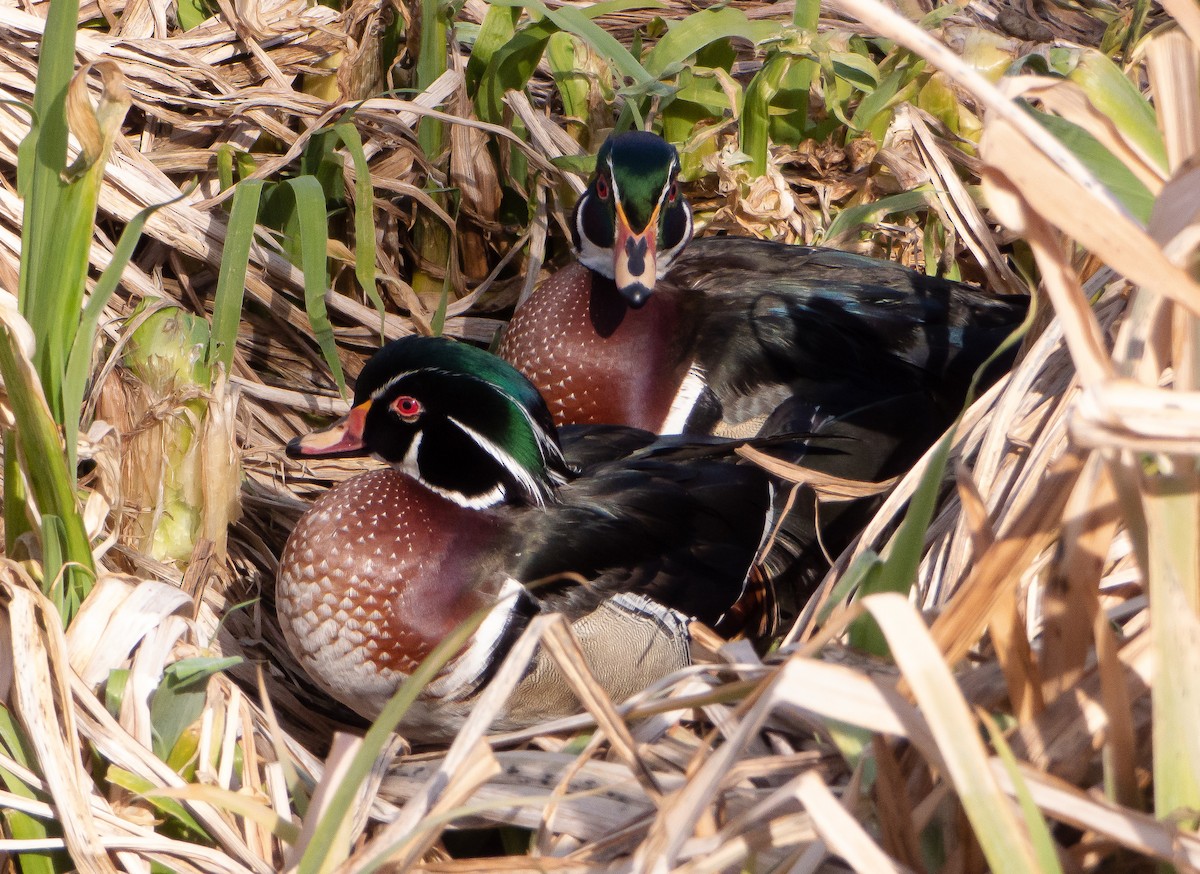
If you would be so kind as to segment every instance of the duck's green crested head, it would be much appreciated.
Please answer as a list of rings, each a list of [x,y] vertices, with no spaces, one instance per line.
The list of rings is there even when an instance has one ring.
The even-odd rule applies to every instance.
[[[368,361],[357,379],[352,412],[329,428],[296,438],[287,447],[291,457],[375,455],[417,479],[432,490],[464,506],[480,508],[503,502],[543,505],[553,499],[555,487],[571,476],[562,456],[552,418],[538,392],[523,375],[501,359],[463,342],[411,335],[388,343]]]
[[[582,264],[611,279],[632,307],[641,306],[651,294],[656,280],[662,278],[693,235],[692,211],[679,189],[678,178],[680,163],[676,148],[655,134],[640,131],[614,135],[605,142],[598,153],[595,173],[576,207],[572,228],[576,252]]]

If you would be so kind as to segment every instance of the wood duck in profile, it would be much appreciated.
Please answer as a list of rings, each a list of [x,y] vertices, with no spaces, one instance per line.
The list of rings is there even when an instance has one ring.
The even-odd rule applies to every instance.
[[[358,475],[331,489],[304,514],[285,545],[277,578],[277,611],[288,645],[308,674],[332,696],[370,719],[443,636],[481,607],[491,610],[468,643],[425,690],[401,728],[416,741],[453,737],[478,695],[531,618],[544,611],[562,612],[571,623],[594,674],[614,699],[621,700],[690,661],[689,622],[695,618],[726,634],[770,632],[775,613],[770,579],[794,558],[775,547],[757,562],[778,503],[768,474],[736,459],[727,441],[670,439],[624,427],[583,427],[559,434],[538,391],[509,364],[481,350],[445,339],[410,336],[391,342],[369,360],[357,380],[353,408],[344,420],[294,440],[286,448],[292,458],[375,455],[391,466]],[[512,729],[576,711],[579,705],[558,671],[546,662],[527,673],[494,729]]]
[[[516,310],[497,351],[535,383],[559,424],[601,422],[626,424],[661,433],[713,434],[731,437],[818,431],[834,420],[859,431],[866,455],[840,461],[842,474],[864,479],[890,476],[908,467],[953,420],[963,405],[972,374],[1025,317],[1028,298],[990,296],[966,285],[919,274],[898,264],[831,249],[728,237],[692,240],[692,212],[678,185],[679,159],[675,148],[653,133],[635,132],[613,136],[600,148],[595,172],[574,213],[572,229],[578,261],[551,276]]]

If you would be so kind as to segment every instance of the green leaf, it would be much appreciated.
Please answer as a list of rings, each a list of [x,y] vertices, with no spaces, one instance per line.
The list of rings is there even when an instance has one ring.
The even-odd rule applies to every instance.
[[[923,209],[927,206],[926,196],[930,186],[925,185],[917,188],[844,209],[836,215],[826,230],[823,239],[823,245],[836,245],[847,238],[861,226],[876,222],[885,216],[897,213],[905,213]]]
[[[106,710],[115,718],[119,717],[125,691],[130,675],[129,669],[112,669],[109,673],[104,689],[104,702]]]
[[[240,322],[249,257],[263,184],[261,180],[248,180],[238,184],[233,196],[233,201],[215,294],[211,341],[208,352],[208,363],[221,363],[227,373],[231,372],[232,364]]]
[[[1066,78],[1080,86],[1096,109],[1109,118],[1122,134],[1137,145],[1165,173],[1168,168],[1166,150],[1157,123],[1156,114],[1150,103],[1112,60],[1095,50],[1084,49],[1076,66]]]
[[[730,5],[694,13],[679,21],[669,22],[669,31],[644,58],[644,68],[654,79],[676,74],[688,59],[710,44],[734,37],[740,37],[756,44],[779,35],[779,25],[768,21],[750,21],[742,11]]]
[[[832,52],[830,56],[830,65],[835,75],[862,90],[869,93],[879,85],[881,76],[879,68],[868,58],[854,52]]]
[[[42,525],[41,538],[42,542],[43,590],[54,604],[59,616],[74,615],[74,610],[69,614],[63,609],[67,606],[65,588],[58,579],[59,574],[64,572],[67,552],[65,527],[61,518],[54,514],[43,513],[41,519]]]
[[[212,16],[214,12],[205,0],[177,0],[176,8],[180,28],[186,32],[202,23]]]
[[[750,172],[755,179],[766,173],[768,159],[770,108],[794,59],[790,54],[775,53],[751,81],[746,91],[741,122],[741,149],[750,159]]]
[[[52,416],[36,373],[7,324],[0,323],[0,376],[6,388],[19,439],[5,438],[5,470],[11,473],[10,458],[18,460],[42,515],[58,517],[62,525],[63,558],[70,562],[63,570],[64,578],[61,583],[71,595],[63,603],[77,602],[86,596],[94,579],[94,562],[88,537],[79,511],[74,472],[68,469],[59,426]],[[5,520],[25,515],[24,492],[19,475],[5,480]],[[10,556],[19,529],[6,526],[5,535]],[[59,568],[46,565],[47,582],[53,582]],[[15,445],[20,452],[9,452]],[[70,614],[63,616],[65,622],[70,620]]]
[[[770,123],[770,136],[777,142],[796,146],[806,137],[808,126],[808,112],[812,83],[818,71],[818,64],[809,57],[797,57],[785,75],[776,102],[787,111],[781,115],[773,116]],[[793,16],[793,26],[810,40],[816,35],[819,20],[820,0],[796,0]]]
[[[588,98],[590,90],[590,77],[576,67],[575,37],[561,32],[552,35],[547,45],[545,55],[563,105],[563,115],[566,121],[586,122],[589,114]]]
[[[907,594],[915,581],[924,545],[925,533],[932,519],[953,441],[953,429],[936,446],[928,465],[915,491],[899,528],[889,544],[890,548],[882,564],[875,568],[859,590],[858,599],[880,592],[892,592]],[[864,614],[851,625],[850,640],[852,645],[867,652],[886,657],[889,645],[871,615]]]
[[[416,69],[416,83],[419,90],[424,91],[437,79],[446,72],[448,47],[448,16],[441,0],[419,0],[420,19],[419,24],[419,42]],[[424,154],[431,160],[435,160],[441,155],[444,144],[444,122],[436,118],[425,116],[418,123],[418,142]]]
[[[144,798],[162,813],[178,821],[189,829],[206,838],[211,839],[203,827],[190,813],[184,805],[172,798],[157,794],[158,786],[139,775],[115,766],[109,766],[106,776],[109,782]]]
[[[857,107],[851,119],[851,124],[856,130],[864,131],[875,127],[884,113],[897,103],[904,87],[914,79],[923,67],[923,61],[915,64],[904,64],[888,73],[879,84],[867,93]],[[879,125],[885,130],[890,120],[890,116],[886,116]],[[877,142],[882,142],[882,133],[872,130]]]
[[[369,167],[357,128],[352,124],[345,122],[337,124],[334,129],[350,154],[355,171],[354,215],[355,219],[355,274],[360,286],[372,302],[380,316],[380,345],[384,340],[386,307],[375,284],[376,242],[373,208],[373,190]]]
[[[345,381],[324,299],[326,292],[326,252],[328,240],[324,196],[320,184],[311,175],[287,181],[295,195],[300,238],[301,258],[305,287],[305,305],[315,338],[341,392],[346,393]]]
[[[207,696],[207,682],[210,677],[240,662],[240,657],[213,658],[209,657],[194,657],[180,660],[168,666],[159,685],[152,698],[150,712],[154,752],[160,758],[165,760],[185,730],[200,718]]]
[[[1004,732],[990,716],[981,710],[980,714],[992,743],[1013,785],[1024,821],[1029,833],[1032,846],[1039,864],[1039,870],[1048,874],[1063,874],[1055,843],[1047,823],[1021,774],[1018,763],[1004,736]]]
[[[510,90],[524,90],[539,63],[546,46],[555,29],[549,21],[544,20],[525,26],[507,43],[493,54],[483,78],[482,87],[475,96],[476,110],[481,120],[496,124],[503,123],[505,110],[504,95]]]
[[[960,132],[960,100],[945,78],[936,74],[931,76],[919,90],[916,96],[917,106],[942,121],[948,129],[957,134]]]
[[[36,773],[37,761],[24,736],[23,731],[8,709],[0,703],[0,742],[11,759]],[[40,840],[59,836],[58,830],[52,828],[44,821],[15,810],[7,809],[2,812],[8,834],[14,839],[27,840]],[[61,851],[53,853],[26,853],[17,855],[22,874],[53,874],[57,871],[69,871],[72,867],[66,853]],[[0,780],[8,791],[20,797],[32,800],[46,800],[9,771],[0,767]]]
[[[1062,117],[1042,112],[1025,104],[1025,108],[1075,155],[1131,214],[1145,225],[1148,221],[1154,205],[1154,196],[1127,166],[1086,130]]]
[[[562,30],[580,37],[609,61],[621,76],[631,79],[634,86],[645,86],[655,82],[656,77],[652,76],[616,38],[591,20],[597,13],[594,7],[585,12],[579,8],[566,6],[552,10],[537,0],[528,6],[539,6],[546,17]]]
[[[91,359],[100,317],[117,286],[139,239],[146,219],[167,203],[148,207],[138,212],[123,230],[109,264],[103,272],[83,310],[82,316],[66,366],[63,382],[64,409],[82,409],[84,397],[90,378]],[[64,424],[64,438],[68,470],[75,470],[78,439],[79,420],[77,416],[68,416]],[[181,194],[173,203],[185,196]]]
[[[514,37],[521,10],[518,6],[508,6],[490,3],[475,40],[466,68],[467,94],[478,94],[480,86],[496,52]]]

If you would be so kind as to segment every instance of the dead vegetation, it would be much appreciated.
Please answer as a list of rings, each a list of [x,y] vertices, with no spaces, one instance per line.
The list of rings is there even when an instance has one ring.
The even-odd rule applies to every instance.
[[[287,222],[260,226],[246,258],[245,299],[228,376],[151,388],[126,357],[135,328],[161,300],[210,317],[230,229],[231,181],[331,172],[328,309],[340,365],[352,376],[381,336],[433,330],[488,343],[518,296],[565,255],[565,220],[582,180],[561,159],[593,150],[622,104],[610,59],[576,36],[573,63],[596,74],[578,96],[587,113],[564,117],[565,87],[547,59],[505,97],[505,125],[478,120],[469,45],[458,42],[443,72],[416,89],[421,4],[353,3],[344,11],[285,0],[234,8],[181,31],[174,7],[137,1],[82,5],[76,47],[79,62],[116,61],[132,102],[108,163],[89,259],[94,280],[113,258],[120,230],[146,206],[159,205],[103,314],[83,414],[84,493],[100,577],[64,633],[36,537],[27,535],[0,572],[1,805],[6,829],[0,851],[11,870],[346,871],[823,871],[1094,871],[1198,868],[1200,609],[1196,233],[1200,15],[1176,0],[1148,19],[1140,4],[1038,8],[975,2],[915,26],[924,4],[901,4],[905,17],[871,0],[837,0],[820,11],[831,73],[815,83],[812,114],[834,120],[864,103],[838,74],[860,35],[886,38],[867,52],[885,73],[925,58],[860,132],[772,148],[763,174],[748,173],[734,113],[690,133],[690,193],[707,228],[852,247],[1016,292],[1036,274],[1039,309],[1014,372],[972,406],[951,440],[942,499],[927,532],[903,522],[913,496],[943,480],[937,450],[896,487],[853,553],[842,556],[781,648],[764,658],[743,641],[617,707],[579,672],[572,639],[555,619],[538,620],[451,749],[411,752],[384,732],[333,735],[349,716],[318,696],[290,664],[269,603],[277,554],[305,503],[356,465],[285,463],[280,447],[315,419],[346,409],[314,334]],[[483,729],[539,641],[574,679],[587,713],[534,731],[487,739]],[[48,3],[0,6],[0,98],[31,103]],[[0,103],[0,287],[18,289],[22,207],[14,171],[29,112]],[[627,46],[695,13],[690,3],[606,13],[595,22]],[[185,553],[154,550],[147,522],[181,514],[172,499],[209,518]],[[239,514],[219,488],[169,498],[160,471],[179,464],[177,451],[209,482],[242,482]],[[370,170],[370,202],[355,198],[356,164],[322,136],[345,120],[358,131]],[[889,644],[891,660],[845,646],[868,613]],[[1107,157],[1013,104],[1017,96],[1087,132]],[[730,82],[743,88],[765,57],[738,40]],[[371,250],[383,316],[356,280],[356,253]],[[749,21],[787,23],[790,6],[737,3]],[[469,0],[458,11],[460,37],[486,21],[489,6]],[[423,153],[421,122],[440,123],[448,152]],[[377,58],[397,33],[405,39],[392,80]],[[505,854],[466,828],[509,826]],[[903,554],[922,543],[913,597]],[[360,211],[373,214],[375,239],[355,235]],[[235,516],[226,546],[213,532]]]

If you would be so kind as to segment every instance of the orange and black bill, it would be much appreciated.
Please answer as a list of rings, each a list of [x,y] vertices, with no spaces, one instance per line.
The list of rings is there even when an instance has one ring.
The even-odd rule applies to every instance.
[[[652,293],[657,277],[657,227],[661,204],[656,206],[645,227],[640,233],[633,230],[619,201],[616,205],[617,223],[614,246],[614,281],[618,290],[634,308],[642,306]]]
[[[360,456],[368,454],[363,441],[363,433],[367,413],[372,403],[368,401],[353,408],[347,416],[326,428],[297,437],[290,441],[286,448],[287,455],[292,458]]]

